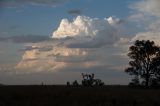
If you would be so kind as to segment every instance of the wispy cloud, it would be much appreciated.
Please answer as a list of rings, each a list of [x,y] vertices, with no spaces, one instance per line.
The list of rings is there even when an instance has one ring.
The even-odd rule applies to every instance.
[[[82,14],[82,11],[79,9],[72,9],[68,11],[68,14],[73,15],[77,15],[75,16],[80,15]]]
[[[138,39],[141,40],[143,39],[148,40],[152,40],[156,42],[156,43],[160,45],[159,40],[160,42],[160,34],[159,36],[160,30],[160,8],[159,10],[160,5],[160,1],[158,0],[143,0],[138,2],[137,2],[131,6],[131,7],[134,12],[135,13],[130,16],[130,18],[129,16],[130,20],[137,22],[137,24],[139,24],[145,29],[146,29],[145,31],[137,33],[136,36],[133,37],[132,41],[134,41]]]
[[[0,7],[22,7],[26,5],[44,5],[53,6],[53,7],[57,5],[65,2],[69,0],[10,0],[12,1],[8,0],[1,0],[0,3]]]
[[[44,41],[49,40],[51,39],[47,36],[33,35],[18,35],[20,36],[16,36],[4,37],[0,37],[0,41],[10,41],[16,43],[35,43]]]
[[[137,10],[139,12],[145,14],[143,15],[148,15],[160,17],[160,12],[158,11],[160,11],[159,7],[160,5],[160,1],[158,0],[142,0],[138,2],[136,2],[133,6],[132,4],[131,8]]]

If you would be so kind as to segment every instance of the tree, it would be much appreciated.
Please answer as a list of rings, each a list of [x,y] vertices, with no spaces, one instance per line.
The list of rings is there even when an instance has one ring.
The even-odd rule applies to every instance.
[[[94,76],[96,75],[92,74],[86,74],[82,73],[83,80],[82,81],[82,86],[92,87],[95,86],[104,86],[104,82],[103,82],[99,79],[95,79]]]
[[[139,86],[140,84],[140,82],[138,76],[135,76],[134,80],[133,78],[132,80],[129,84],[129,86]]]
[[[79,85],[76,79],[72,84],[73,86],[77,87]]]
[[[67,86],[70,86],[70,82],[68,80],[67,82]]]
[[[132,59],[131,60],[129,63],[129,66],[126,70],[125,68],[125,72],[129,73],[131,75],[138,76],[142,79],[141,80],[145,82],[145,86],[149,86],[150,83],[151,85],[152,79],[158,79],[159,76],[160,78],[160,48],[158,46],[157,47],[153,41],[146,40],[148,41],[143,40],[141,41],[137,40],[134,44],[134,45],[129,48],[130,52],[129,50],[128,56]]]

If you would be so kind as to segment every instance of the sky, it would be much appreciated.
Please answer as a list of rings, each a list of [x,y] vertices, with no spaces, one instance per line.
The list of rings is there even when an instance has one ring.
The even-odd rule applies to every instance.
[[[125,73],[124,71],[128,66],[129,59],[127,55],[130,46],[137,40],[153,40],[158,46],[160,39],[160,0],[99,0],[101,1],[93,0],[0,0],[0,73],[0,83],[5,84],[41,84],[42,82],[46,84],[64,84],[68,81],[72,82],[77,79],[80,84],[82,78],[81,73],[87,73],[89,74],[94,73],[96,78],[99,78],[107,84],[122,84],[120,85],[128,84],[132,77]]]

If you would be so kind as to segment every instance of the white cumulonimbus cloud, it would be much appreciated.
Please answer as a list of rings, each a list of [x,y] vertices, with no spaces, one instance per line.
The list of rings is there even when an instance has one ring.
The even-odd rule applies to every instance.
[[[115,42],[119,40],[120,28],[120,19],[114,17],[104,18],[105,19],[92,18],[84,16],[78,16],[71,22],[67,19],[62,19],[59,26],[56,31],[53,32],[52,40],[38,43],[30,44],[27,45],[28,50],[26,49],[21,61],[15,66],[16,70],[21,70],[25,69],[30,70],[37,70],[33,72],[50,71],[56,71],[63,70],[67,67],[73,68],[74,66],[74,69],[80,67],[86,69],[84,68],[89,68],[98,67],[102,65],[107,66],[112,63],[105,61],[109,58],[105,55],[108,51],[109,55]]]
[[[53,34],[52,38],[63,38],[68,37],[83,36],[94,37],[99,34],[100,34],[99,32],[104,30],[109,31],[111,30],[112,31],[114,25],[119,23],[120,19],[111,17],[102,19],[86,17],[87,16],[78,16],[72,21],[67,20],[69,19],[62,19],[59,26],[57,30],[53,32]],[[107,32],[106,35],[107,37]]]

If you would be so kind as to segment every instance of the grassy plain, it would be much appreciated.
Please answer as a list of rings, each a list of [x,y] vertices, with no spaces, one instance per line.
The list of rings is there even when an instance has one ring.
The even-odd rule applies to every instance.
[[[160,89],[158,88],[133,88],[125,86],[114,86],[94,87],[71,87],[56,85],[27,85],[21,86],[23,85],[15,86],[0,86],[0,106],[160,106]]]

